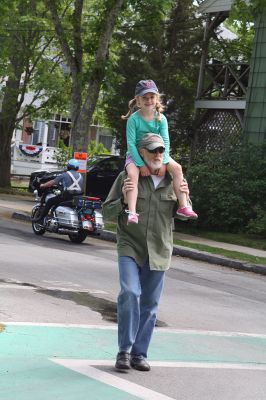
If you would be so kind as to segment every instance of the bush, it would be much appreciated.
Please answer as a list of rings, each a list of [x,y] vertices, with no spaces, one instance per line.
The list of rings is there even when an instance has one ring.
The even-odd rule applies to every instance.
[[[59,168],[62,169],[66,166],[69,159],[73,157],[73,147],[69,147],[64,144],[63,140],[59,140],[59,146],[55,151],[54,159],[55,159]],[[95,155],[110,154],[110,152],[106,149],[102,143],[97,144],[95,140],[91,140],[88,146],[88,148],[87,153],[89,157],[91,157]]]
[[[107,150],[102,143],[96,143],[96,140],[91,140],[88,146],[88,156],[101,155],[106,154],[106,155],[110,154],[110,151]]]
[[[55,151],[54,157],[56,161],[59,168],[59,169],[63,169],[66,166],[69,159],[72,158],[73,148],[71,147],[66,146],[63,141],[64,140],[59,140],[59,146]]]
[[[266,220],[265,216],[266,206],[266,145],[243,145],[217,152],[213,152],[206,154],[189,168],[188,175],[188,179],[194,208],[199,214],[199,218],[198,223],[199,227],[229,232],[255,232],[261,234],[265,234],[266,230]]]
[[[262,208],[258,207],[256,211],[256,216],[255,218],[250,220],[248,224],[247,229],[248,233],[254,234],[262,236],[266,238],[266,214],[265,209],[263,210]]]

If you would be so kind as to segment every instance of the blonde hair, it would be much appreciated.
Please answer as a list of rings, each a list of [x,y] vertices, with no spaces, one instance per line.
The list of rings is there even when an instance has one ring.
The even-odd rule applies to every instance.
[[[128,119],[133,112],[136,111],[137,108],[139,108],[137,104],[137,98],[141,96],[137,96],[135,97],[129,101],[128,105],[128,109],[129,109],[126,115],[122,115],[121,118],[124,120]],[[160,94],[156,94],[157,98],[155,109],[156,111],[156,117],[157,121],[160,121],[161,119],[161,113],[164,109],[164,106],[161,104],[160,99]]]

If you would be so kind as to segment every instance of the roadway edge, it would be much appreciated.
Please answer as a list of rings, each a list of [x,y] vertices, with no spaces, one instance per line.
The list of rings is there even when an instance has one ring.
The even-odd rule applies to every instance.
[[[215,264],[226,267],[238,270],[242,270],[259,274],[266,275],[266,266],[258,264],[253,264],[245,263],[239,260],[233,260],[222,256],[216,255],[211,254],[206,252],[189,249],[182,246],[178,246],[174,245],[173,250],[173,255],[178,256],[189,258],[200,261],[207,262],[211,264]],[[103,231],[99,234],[96,234],[95,237],[107,241],[116,242],[116,233],[109,231]],[[28,213],[18,212],[14,212],[11,218],[28,222],[32,221]]]

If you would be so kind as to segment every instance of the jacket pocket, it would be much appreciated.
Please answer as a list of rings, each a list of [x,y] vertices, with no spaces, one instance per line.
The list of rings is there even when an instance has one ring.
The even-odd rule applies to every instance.
[[[171,201],[176,202],[177,200],[174,194],[161,194],[160,199],[163,201]]]
[[[137,202],[136,206],[138,214],[139,213],[145,211],[147,208],[147,199],[146,197],[142,195],[138,195]]]
[[[177,200],[174,194],[161,194],[160,199],[159,208],[161,215],[167,218],[171,218],[173,215],[174,211],[174,207],[176,207],[176,204]]]

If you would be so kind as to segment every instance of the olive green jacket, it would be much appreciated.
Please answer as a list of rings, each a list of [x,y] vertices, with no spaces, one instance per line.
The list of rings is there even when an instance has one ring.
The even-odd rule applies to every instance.
[[[173,247],[172,221],[177,205],[177,200],[173,190],[171,176],[167,173],[155,190],[155,188],[151,177],[140,177],[138,187],[137,213],[139,213],[139,223],[127,225],[127,216],[123,202],[122,188],[123,182],[126,177],[125,172],[121,172],[114,183],[106,200],[103,205],[103,216],[106,221],[113,221],[117,222],[117,247],[119,256],[128,256],[133,258],[141,268],[149,257],[149,262],[151,270],[167,270],[170,264]]]

